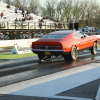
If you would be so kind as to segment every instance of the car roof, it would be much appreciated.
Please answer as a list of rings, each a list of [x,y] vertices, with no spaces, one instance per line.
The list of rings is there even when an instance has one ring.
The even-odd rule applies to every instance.
[[[70,34],[75,32],[79,32],[78,31],[68,30],[64,30],[62,31],[57,31],[49,33],[50,34]]]

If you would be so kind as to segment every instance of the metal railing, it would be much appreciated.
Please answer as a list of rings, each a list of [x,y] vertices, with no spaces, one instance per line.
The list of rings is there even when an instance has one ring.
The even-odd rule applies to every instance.
[[[0,22],[0,29],[68,29],[68,23],[62,22],[51,22],[53,23],[49,22],[39,22],[25,21],[12,21],[14,22],[7,21],[4,21]]]

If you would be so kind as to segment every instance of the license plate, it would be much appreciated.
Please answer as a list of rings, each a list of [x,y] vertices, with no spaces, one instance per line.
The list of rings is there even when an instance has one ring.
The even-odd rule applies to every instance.
[[[46,55],[51,55],[51,52],[46,51],[45,54]]]

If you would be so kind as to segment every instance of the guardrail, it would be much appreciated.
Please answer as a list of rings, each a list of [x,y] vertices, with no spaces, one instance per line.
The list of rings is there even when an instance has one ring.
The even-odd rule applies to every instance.
[[[37,23],[39,22],[27,21],[16,21],[12,22],[8,21],[4,21],[0,22],[0,29],[68,29],[68,23],[62,22],[51,22],[53,23],[49,22],[41,22]]]

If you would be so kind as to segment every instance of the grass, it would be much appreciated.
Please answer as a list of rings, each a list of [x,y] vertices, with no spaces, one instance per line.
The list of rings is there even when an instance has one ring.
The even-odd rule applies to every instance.
[[[4,59],[2,60],[14,59],[27,57],[37,56],[37,55],[33,53],[21,54],[13,54],[13,55],[9,53],[0,53],[0,60]]]
[[[37,56],[37,55],[33,53],[21,54],[15,54],[11,55],[9,51],[8,53],[0,53],[0,60],[4,60],[15,59],[27,57]],[[97,47],[100,47],[100,45],[97,45]]]
[[[97,45],[97,47],[100,47],[100,45]]]

